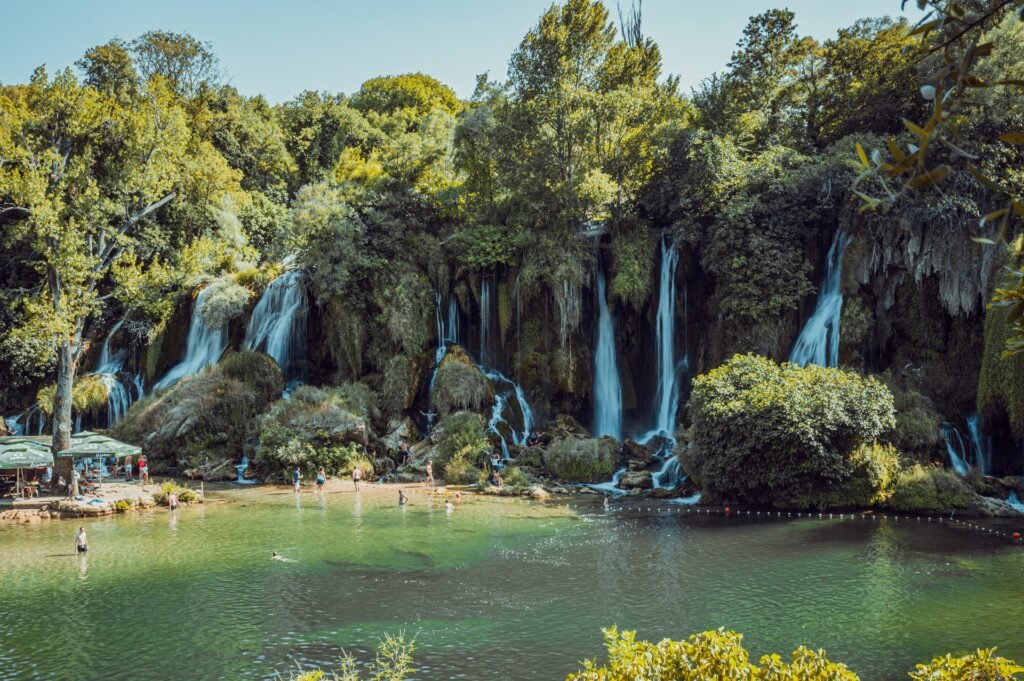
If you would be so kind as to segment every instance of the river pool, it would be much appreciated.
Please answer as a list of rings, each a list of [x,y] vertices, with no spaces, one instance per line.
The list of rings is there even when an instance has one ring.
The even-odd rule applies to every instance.
[[[466,498],[452,513],[417,489],[408,507],[399,508],[393,495],[374,491],[295,495],[277,487],[217,491],[208,507],[132,514],[88,521],[51,521],[28,526],[0,526],[0,679],[264,679],[302,667],[333,666],[343,648],[366,662],[379,635],[402,631],[415,638],[417,679],[563,679],[584,658],[602,655],[602,626],[636,629],[643,638],[680,637],[720,625],[743,632],[751,653],[788,652],[800,644],[826,648],[831,658],[847,663],[865,679],[902,679],[913,664],[944,652],[962,653],[979,646],[998,646],[1002,654],[1024,661],[1024,548],[988,533],[916,519],[773,519],[698,515],[670,505],[612,506]],[[89,533],[90,553],[75,556],[72,536],[83,523]],[[274,549],[295,562],[271,561]]]

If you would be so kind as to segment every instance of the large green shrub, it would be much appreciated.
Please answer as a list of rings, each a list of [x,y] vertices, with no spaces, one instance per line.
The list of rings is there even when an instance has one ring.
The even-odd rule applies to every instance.
[[[985,321],[983,362],[978,384],[977,403],[982,419],[982,427],[989,432],[1001,426],[1007,427],[1016,439],[1024,440],[1024,352],[1007,357],[1003,355],[1007,340],[1015,334],[1007,320],[1006,307],[992,307],[987,313]]]
[[[232,278],[223,278],[216,280],[210,284],[200,312],[200,316],[205,326],[212,329],[220,328],[246,311],[253,296],[253,292],[248,288],[237,283]]]
[[[609,660],[601,667],[593,660],[585,660],[583,670],[567,677],[567,681],[632,681],[657,679],[679,681],[857,681],[859,676],[844,664],[829,661],[824,650],[813,650],[802,646],[794,650],[788,663],[778,654],[763,655],[755,665],[742,644],[742,635],[722,629],[692,635],[685,641],[663,640],[657,643],[636,640],[635,632],[627,631],[620,633],[614,626],[603,631]],[[997,657],[994,649],[979,649],[973,654],[957,658],[948,655],[917,666],[908,676],[915,681],[1011,681],[1024,672],[1024,668],[1012,660]]]
[[[108,396],[108,389],[95,374],[76,378],[72,390],[72,412],[76,415],[80,414],[95,415],[101,414],[107,406]],[[49,417],[52,412],[56,386],[51,383],[38,390],[36,397],[37,402],[41,410]]]
[[[902,471],[897,479],[894,493],[888,501],[887,506],[897,511],[920,512],[946,512],[956,509],[965,509],[971,506],[973,493],[966,483],[952,471],[938,466],[929,466],[915,465]]]
[[[611,437],[592,439],[563,438],[552,441],[543,454],[544,463],[548,471],[557,479],[572,482],[601,482],[611,478],[618,463],[620,448],[618,443]]]
[[[781,364],[753,355],[736,355],[725,364],[695,379],[689,405],[692,416],[692,450],[684,463],[689,473],[714,495],[785,507],[803,508],[814,502],[817,491],[834,489],[849,484],[859,464],[851,460],[853,454],[861,445],[871,444],[895,425],[893,398],[888,389],[877,380],[839,369]]]
[[[455,347],[449,351],[438,370],[434,384],[434,403],[442,416],[460,410],[479,411],[494,399],[493,385],[461,348]]]
[[[894,492],[900,471],[899,454],[891,444],[873,444],[861,444],[851,454],[848,461],[850,474],[848,480],[844,484],[824,489],[815,490],[810,496],[808,504],[819,508],[860,508],[882,504],[890,499]]]
[[[153,463],[161,467],[180,465],[188,467],[201,463],[206,459],[237,458],[242,455],[245,441],[255,417],[266,408],[269,401],[279,397],[284,387],[283,377],[274,360],[261,353],[245,351],[229,354],[217,365],[199,374],[184,378],[168,390],[157,393],[133,404],[125,417],[115,428],[115,437],[143,446]]]
[[[365,457],[363,451],[369,436],[369,428],[364,413],[376,409],[372,395],[362,384],[349,384],[333,388],[303,386],[297,387],[289,399],[276,402],[259,420],[259,445],[256,462],[265,476],[272,477],[285,474],[297,465],[311,475],[322,465],[330,474],[344,474],[350,471],[357,457]]]
[[[436,470],[444,470],[450,460],[461,459],[468,465],[477,466],[481,463],[481,459],[487,456],[491,449],[491,444],[488,438],[482,418],[477,414],[470,412],[458,412],[443,419],[435,429],[436,454],[433,464]]]
[[[896,412],[896,426],[885,435],[885,439],[893,444],[900,452],[926,460],[933,454],[941,453],[942,437],[940,428],[943,419],[929,399],[913,388],[900,388],[893,379],[889,378],[886,382],[892,393]]]

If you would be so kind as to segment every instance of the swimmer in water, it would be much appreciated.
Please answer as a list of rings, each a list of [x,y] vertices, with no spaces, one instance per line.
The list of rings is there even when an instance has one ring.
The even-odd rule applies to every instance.
[[[445,505],[446,512],[450,513],[454,510],[454,506],[451,502],[446,500]]]
[[[294,562],[293,560],[282,556],[275,551],[272,551],[272,559],[275,560],[285,562]]]

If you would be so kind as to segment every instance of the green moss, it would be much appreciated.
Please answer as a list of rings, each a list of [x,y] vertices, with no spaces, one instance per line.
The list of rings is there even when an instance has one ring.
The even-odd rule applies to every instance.
[[[584,439],[564,438],[553,441],[544,453],[544,462],[548,471],[557,479],[572,482],[601,482],[611,478],[619,459],[619,445],[613,438],[604,437],[596,439]]]
[[[491,444],[487,436],[482,418],[477,414],[470,412],[457,412],[441,420],[435,429],[436,455],[433,460],[435,468],[443,470],[449,461],[459,459],[470,465],[480,464],[491,450]]]
[[[888,501],[886,506],[898,511],[921,512],[947,512],[954,509],[964,509],[970,507],[972,496],[971,490],[956,474],[942,467],[915,465],[902,471],[898,476],[894,493]]]
[[[644,303],[650,295],[655,252],[657,244],[651,230],[638,221],[631,221],[617,227],[611,237],[610,246],[613,259],[614,274],[611,281],[611,290],[614,295],[638,308]]]
[[[458,347],[453,347],[446,356],[438,370],[434,385],[434,403],[443,416],[459,410],[469,410],[478,411],[494,399],[494,388],[490,381],[472,361],[465,351]]]
[[[991,307],[986,316],[982,367],[978,385],[977,401],[983,427],[987,431],[995,430],[998,425],[1006,423],[1014,437],[1019,440],[1024,440],[1024,353],[1004,358],[1003,354],[1007,339],[1014,335],[1008,323],[1005,308]]]

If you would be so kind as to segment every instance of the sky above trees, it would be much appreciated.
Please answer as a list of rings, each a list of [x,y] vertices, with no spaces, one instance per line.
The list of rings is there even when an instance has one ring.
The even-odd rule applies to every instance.
[[[262,94],[274,103],[288,100],[304,90],[355,92],[365,80],[381,75],[423,71],[450,85],[462,98],[471,95],[477,73],[488,69],[492,78],[505,78],[509,55],[539,14],[552,3],[548,0],[485,2],[474,0],[385,0],[371,3],[323,0],[294,0],[286,3],[269,0],[183,0],[173,3],[147,3],[134,0],[108,0],[102,3],[76,0],[45,0],[37,2],[11,2],[4,10],[7,24],[18,29],[9,33],[0,52],[0,84],[26,82],[36,66],[46,63],[50,71],[72,65],[88,47],[104,43],[115,36],[128,40],[154,29],[186,32],[211,43],[230,82],[246,95]],[[774,7],[786,6],[796,13],[800,33],[823,40],[862,16],[900,15],[900,0],[861,0],[857,2],[824,2],[820,0],[731,0],[723,3],[704,0],[645,0],[643,7],[643,30],[661,46],[665,72],[680,75],[684,91],[726,65],[748,17]]]

